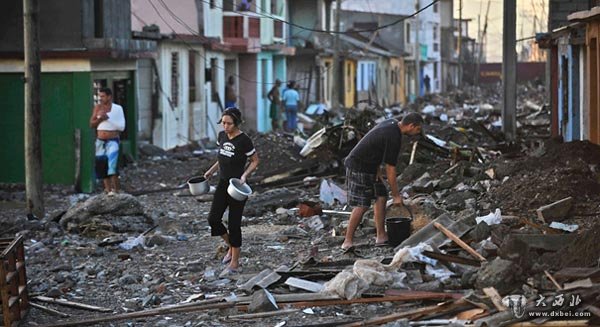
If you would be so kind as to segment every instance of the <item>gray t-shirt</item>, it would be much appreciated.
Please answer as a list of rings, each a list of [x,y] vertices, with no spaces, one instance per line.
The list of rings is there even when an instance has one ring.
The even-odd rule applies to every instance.
[[[350,169],[365,173],[376,173],[379,166],[384,163],[392,166],[396,166],[401,147],[402,134],[398,126],[398,121],[394,119],[389,119],[380,123],[367,133],[352,150],[345,160],[345,166]]]

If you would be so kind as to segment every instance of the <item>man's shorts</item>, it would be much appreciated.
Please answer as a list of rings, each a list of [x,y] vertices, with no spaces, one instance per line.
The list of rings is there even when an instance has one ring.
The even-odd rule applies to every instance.
[[[106,140],[96,139],[95,146],[95,154],[98,162],[100,157],[104,156],[107,157],[106,162],[107,160],[106,174],[105,176],[99,175],[98,178],[103,178],[106,176],[118,175],[118,168],[119,144],[119,138],[115,138]]]
[[[347,188],[348,204],[354,207],[370,207],[372,200],[378,197],[388,197],[388,191],[385,185],[380,179],[378,181],[376,174],[364,173],[346,168],[346,184]]]

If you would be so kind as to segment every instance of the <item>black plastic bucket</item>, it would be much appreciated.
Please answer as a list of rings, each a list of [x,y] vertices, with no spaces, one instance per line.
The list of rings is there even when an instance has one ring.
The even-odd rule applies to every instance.
[[[388,236],[388,241],[392,246],[396,246],[402,243],[406,239],[410,236],[411,232],[411,226],[412,218],[408,217],[394,217],[385,219]]]

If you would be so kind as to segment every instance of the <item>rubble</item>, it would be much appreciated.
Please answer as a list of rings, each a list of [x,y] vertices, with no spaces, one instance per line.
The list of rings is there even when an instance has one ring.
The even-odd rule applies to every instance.
[[[541,138],[549,133],[548,108],[534,89],[521,87],[518,114],[520,143],[505,143],[498,125],[499,98],[492,91],[470,88],[443,95],[426,95],[408,108],[385,110],[370,107],[341,112],[328,123],[315,119],[305,135],[251,133],[262,164],[250,181],[255,193],[248,200],[243,220],[242,274],[220,278],[221,260],[227,249],[219,238],[211,238],[207,219],[212,197],[192,197],[182,185],[191,176],[201,175],[216,160],[210,144],[183,147],[164,152],[145,145],[140,160],[122,169],[121,181],[126,194],[81,196],[55,186],[47,186],[49,215],[39,218],[23,215],[23,188],[15,185],[3,187],[0,197],[7,206],[0,215],[4,233],[26,235],[28,286],[30,293],[111,310],[110,314],[92,317],[78,309],[47,302],[48,309],[62,312],[60,321],[49,311],[33,307],[26,319],[32,325],[121,321],[125,324],[154,326],[247,325],[276,325],[284,321],[306,324],[359,325],[364,324],[499,325],[517,322],[513,310],[502,303],[506,296],[524,296],[527,310],[533,311],[540,297],[580,295],[581,301],[574,310],[595,312],[595,300],[600,293],[598,265],[600,219],[599,147],[586,142],[563,143]],[[358,139],[380,120],[403,110],[421,111],[427,118],[426,139],[405,139],[398,167],[398,182],[411,213],[398,206],[387,208],[386,217],[413,216],[412,235],[396,247],[375,247],[372,211],[368,212],[355,237],[355,248],[345,253],[339,250],[351,208],[342,201],[345,187],[342,160]],[[316,134],[321,143],[303,157],[299,146]],[[542,207],[570,197],[561,212]],[[557,219],[570,231],[552,227]]]

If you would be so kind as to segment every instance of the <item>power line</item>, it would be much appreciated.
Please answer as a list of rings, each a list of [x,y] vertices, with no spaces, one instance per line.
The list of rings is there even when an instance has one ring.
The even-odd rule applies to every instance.
[[[208,58],[200,53],[190,44],[184,39],[179,36],[175,31],[175,30],[162,15],[159,10],[151,0],[147,0],[156,12],[159,17],[172,31],[174,36],[187,46],[189,50],[193,51],[199,55],[199,56],[205,60],[208,60]],[[260,85],[264,84],[269,85],[275,84],[275,82],[268,83],[264,81],[259,82],[259,81],[246,78],[236,73],[231,74],[246,82],[255,84]],[[219,70],[227,71],[225,68],[218,65],[213,66]],[[176,19],[177,23],[184,24],[186,23],[180,19]],[[176,15],[172,11],[168,10],[170,15]],[[297,80],[297,82],[307,80],[307,78]],[[194,35],[199,36],[196,32]],[[157,0],[161,2],[163,0]]]
[[[244,12],[250,12],[263,17],[272,19],[286,24],[292,26],[305,30],[319,33],[336,34],[349,34],[349,32],[343,31],[328,31],[299,25],[270,15],[263,14],[255,11],[245,10],[247,11],[236,11],[239,15],[250,17],[257,17],[254,15],[249,15]],[[411,15],[400,18],[397,20],[387,24],[371,29],[356,30],[351,32],[373,32],[387,28],[402,22],[407,19],[412,18],[429,8],[441,0],[433,0],[430,4],[418,10]],[[210,0],[200,0],[205,3],[210,4]],[[214,5],[212,7],[224,10],[224,8]]]

